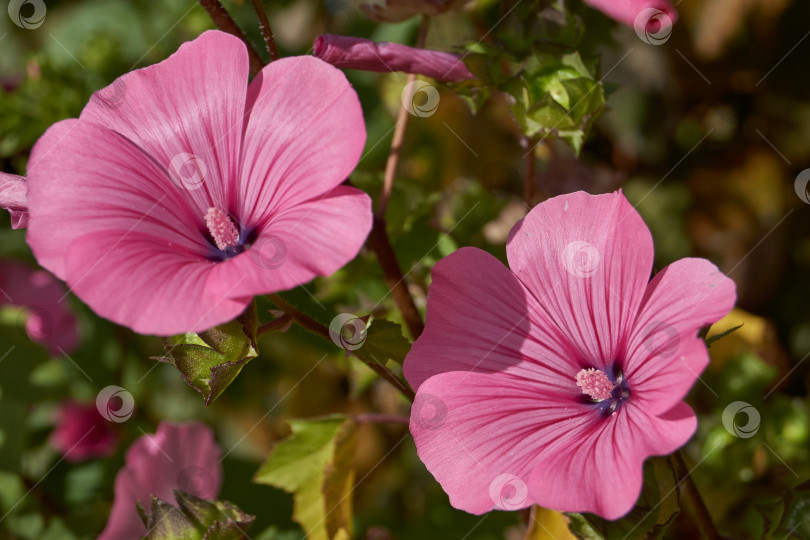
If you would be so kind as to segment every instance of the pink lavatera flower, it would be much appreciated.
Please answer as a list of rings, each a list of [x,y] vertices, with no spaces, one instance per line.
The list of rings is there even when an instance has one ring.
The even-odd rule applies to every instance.
[[[208,500],[217,499],[221,485],[222,471],[220,461],[221,451],[216,443],[211,429],[200,423],[175,424],[162,421],[155,434],[141,436],[127,450],[125,467],[117,473],[115,483],[115,500],[106,526],[98,540],[138,540],[148,533],[136,510],[136,502],[140,502],[148,514],[150,508],[150,494],[166,501],[174,501],[172,489],[178,489]]]
[[[104,419],[98,411],[95,403],[83,404],[72,401],[67,401],[60,404],[57,413],[57,424],[50,438],[51,445],[64,456],[65,460],[71,463],[78,463],[93,458],[110,456],[115,450],[118,440],[118,436],[113,428],[114,424]]]
[[[735,303],[735,284],[706,259],[682,258],[662,270],[648,283],[653,261],[653,240],[643,220],[621,193],[593,196],[580,192],[553,198],[535,207],[513,230],[506,246],[510,269],[489,254],[474,248],[463,248],[436,264],[428,297],[426,329],[407,356],[404,367],[406,378],[417,391],[409,423],[420,458],[449,495],[452,506],[478,515],[494,509],[514,510],[535,504],[560,511],[592,512],[608,519],[617,519],[631,510],[641,491],[643,461],[651,455],[667,455],[688,442],[696,428],[696,416],[683,399],[709,361],[706,346],[698,336],[699,328],[724,316]]]
[[[654,33],[661,31],[661,25],[670,26],[678,20],[678,13],[668,0],[585,0],[585,2],[615,20],[628,26],[637,28],[642,32],[646,29]]]
[[[49,273],[41,269],[37,269],[19,261],[4,260],[0,262],[0,306],[10,305],[26,309],[24,325],[30,339],[44,346],[54,356],[71,353],[79,344],[79,334],[77,321],[65,298],[67,293],[65,287]]]
[[[458,56],[445,52],[411,47],[395,43],[383,42],[374,42],[367,39],[329,34],[318,36],[313,45],[313,55],[339,68],[356,69],[377,72],[401,72],[421,74],[435,79],[455,82],[475,78]]]
[[[243,42],[228,34],[212,30],[184,45],[164,62],[128,73],[94,95],[79,117],[54,124],[34,146],[28,169],[29,242],[40,264],[68,283],[72,291],[100,315],[145,334],[169,335],[203,330],[237,317],[255,295],[289,289],[339,269],[357,254],[371,228],[370,198],[359,190],[341,185],[357,164],[365,142],[363,116],[357,95],[339,70],[313,57],[284,58],[267,65],[248,86],[248,56]]]
[[[12,228],[16,229],[25,228],[28,222],[27,201],[26,194],[27,190],[25,178],[15,175],[0,172],[0,208],[10,211]]]

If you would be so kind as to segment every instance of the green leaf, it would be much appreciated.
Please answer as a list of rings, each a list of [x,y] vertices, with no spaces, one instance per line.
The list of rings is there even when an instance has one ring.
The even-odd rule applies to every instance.
[[[147,527],[149,534],[148,536],[149,540],[202,540],[204,535],[197,529],[192,521],[188,518],[178,509],[170,504],[159,499],[151,495],[151,504]]]
[[[615,521],[609,521],[594,515],[573,513],[566,514],[571,520],[569,527],[572,533],[581,540],[655,540],[663,537],[664,533],[680,510],[677,492],[675,474],[664,457],[655,457],[648,460],[644,468],[644,482],[642,492],[634,508],[624,517]]]
[[[403,336],[401,325],[385,319],[372,319],[366,328],[366,339],[362,346],[353,352],[368,362],[373,362],[385,365],[387,361],[392,360],[400,365],[404,363],[405,358],[411,347],[411,342]]]
[[[157,359],[172,364],[180,371],[183,379],[203,396],[206,406],[210,405],[233,381],[249,361],[259,355],[256,342],[257,320],[255,300],[240,317],[226,324],[198,333],[188,333],[163,339],[166,356]]]
[[[707,347],[711,347],[711,344],[742,328],[744,324],[740,324],[721,333],[713,336],[704,338],[706,343]]]
[[[352,512],[350,492],[354,476],[352,464],[357,435],[355,421],[342,416],[330,416],[315,419],[290,421],[293,435],[276,445],[268,459],[255,475],[254,482],[271,485],[294,494],[294,518],[305,530],[309,539],[318,540],[331,540],[342,537],[351,538]]]
[[[810,481],[803,483],[791,490],[786,491],[781,502],[782,509],[781,518],[776,526],[774,525],[775,519],[764,514],[766,531],[763,537],[785,539],[790,538],[801,539],[810,538],[810,493]]]
[[[242,537],[255,518],[227,501],[208,501],[179,490],[173,490],[174,496],[180,509],[199,530],[205,533],[204,540],[228,540],[232,538],[236,540]]]

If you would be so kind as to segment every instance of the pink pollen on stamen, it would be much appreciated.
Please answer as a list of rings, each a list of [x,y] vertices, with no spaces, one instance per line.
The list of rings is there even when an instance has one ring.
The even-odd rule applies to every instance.
[[[217,208],[209,208],[204,217],[207,227],[216,245],[220,250],[224,250],[229,247],[238,245],[239,241],[239,234],[233,222],[224,210]]]
[[[582,369],[576,376],[576,385],[581,388],[582,392],[595,400],[603,400],[611,397],[614,386],[603,371],[592,368],[588,369]]]

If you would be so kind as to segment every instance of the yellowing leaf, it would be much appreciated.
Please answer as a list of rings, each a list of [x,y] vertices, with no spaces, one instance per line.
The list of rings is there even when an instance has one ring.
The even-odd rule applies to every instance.
[[[352,514],[351,493],[354,477],[352,465],[357,436],[356,425],[353,420],[338,415],[314,419],[290,421],[293,434],[276,445],[267,460],[254,477],[255,482],[274,486],[294,494],[294,519],[307,531],[307,538],[314,540],[331,540],[351,537]]]

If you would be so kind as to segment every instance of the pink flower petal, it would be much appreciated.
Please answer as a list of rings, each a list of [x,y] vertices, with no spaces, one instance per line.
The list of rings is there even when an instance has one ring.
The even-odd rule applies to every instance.
[[[600,367],[611,366],[628,338],[650,275],[653,258],[652,238],[646,225],[621,192],[595,196],[578,192],[552,198],[540,204],[513,228],[507,243],[507,253],[510,267],[532,293],[545,311],[576,349],[576,360],[584,363],[583,367]]]
[[[195,260],[178,254],[175,248],[157,237],[137,232],[128,232],[125,242],[121,240],[121,231],[104,231],[86,235],[69,246],[67,257],[67,280],[74,292],[100,315],[143,334],[172,335],[188,332],[199,332],[231,320],[243,312],[252,298],[236,298],[217,293],[216,288],[209,285],[214,269],[220,266],[205,260]]]
[[[630,400],[612,416],[595,424],[587,422],[576,425],[569,421],[564,429],[559,430],[551,444],[540,447],[534,461],[535,467],[528,480],[530,495],[538,505],[566,512],[590,512],[611,520],[620,518],[632,509],[640,495],[643,479],[643,462],[648,456],[669,454],[687,442],[696,431],[697,419],[687,404],[681,403],[658,417],[649,415],[645,410]]]
[[[174,424],[162,421],[155,435],[145,435],[137,439],[126,452],[126,466],[117,473],[115,484],[115,499],[108,522],[98,540],[134,540],[142,537],[147,531],[136,512],[136,500],[149,512],[150,494],[174,504],[172,489],[179,489],[210,500],[218,496],[221,484],[222,472],[220,461],[221,451],[214,441],[212,429],[200,423]]]
[[[172,182],[165,170],[160,168],[134,144],[112,131],[94,124],[78,120],[65,120],[54,125],[41,137],[33,149],[31,161],[37,163],[29,169],[28,199],[32,210],[27,239],[40,263],[66,281],[65,248],[84,235],[101,231],[118,231],[123,239],[129,231],[137,231],[154,236],[164,246],[170,245],[187,254],[203,254],[210,248],[196,229],[203,226],[204,213],[196,215],[191,211],[186,191]],[[84,263],[89,267],[93,266],[105,253],[100,250]]]
[[[24,177],[0,172],[0,207],[9,211],[11,215],[12,224],[12,228],[16,229],[25,228],[28,222],[27,203],[27,198],[26,194],[27,190],[26,181]]]
[[[513,510],[530,506],[536,502],[529,492],[530,477],[538,462],[537,456],[541,449],[581,425],[592,429],[599,419],[585,404],[576,402],[571,396],[556,399],[543,382],[503,373],[450,372],[432,376],[421,385],[411,412],[410,429],[415,441],[419,457],[447,493],[453,506],[474,514],[481,514],[494,509]]]
[[[30,311],[26,324],[26,330],[30,338],[46,347],[52,356],[60,356],[64,353],[72,353],[79,343],[79,335],[77,321],[65,297],[67,293],[65,287],[46,271],[32,268],[25,264],[14,261],[0,261],[0,305],[9,304],[26,308]]]
[[[657,274],[648,286],[628,347],[626,370],[630,387],[639,389],[632,398],[643,400],[647,409],[653,413],[667,410],[682,399],[708,364],[709,358],[705,343],[697,335],[701,327],[720,320],[731,310],[736,300],[736,287],[734,282],[723,274],[708,260],[696,258],[686,258],[674,262]]]
[[[178,51],[163,62],[125,74],[108,87],[95,93],[81,115],[81,120],[92,122],[118,133],[131,140],[162,167],[182,174],[182,165],[194,156],[202,162],[204,184],[202,188],[186,190],[188,197],[194,200],[199,214],[214,206],[230,209],[235,205],[236,186],[238,182],[238,159],[243,131],[244,106],[249,72],[247,51],[241,40],[225,32],[209,31],[181,46]]]
[[[439,51],[410,47],[396,43],[382,42],[374,42],[366,39],[332,34],[323,34],[316,39],[313,46],[313,55],[339,68],[364,70],[378,72],[391,72],[395,71],[420,74],[437,79],[456,82],[476,77],[469,71],[463,61],[456,55]]]
[[[677,12],[667,0],[585,0],[586,3],[601,11],[606,15],[633,28],[637,23],[643,26],[654,14],[663,14],[667,17],[658,19],[662,22],[668,22],[669,27],[677,21],[678,16]]]
[[[367,194],[353,187],[339,186],[322,197],[281,210],[270,219],[253,244],[246,252],[215,267],[208,287],[214,296],[246,297],[289,289],[311,281],[314,277],[331,275],[356,256],[363,245],[371,227],[371,201]]]
[[[357,95],[341,71],[320,60],[310,57],[281,58],[269,64],[250,84],[247,100],[249,119],[245,129],[241,176],[243,180],[237,193],[237,214],[245,221],[259,224],[273,215],[280,209],[320,197],[344,181],[356,166],[363,149],[366,135],[361,107]]]
[[[542,380],[553,387],[578,390],[575,385],[576,374],[582,367],[575,349],[549,320],[525,286],[496,258],[477,248],[463,248],[436,264],[432,272],[432,282],[428,295],[427,322],[425,331],[415,343],[407,357],[404,366],[405,378],[416,389],[435,374],[454,371],[463,372],[471,371],[487,373],[504,372]]]

